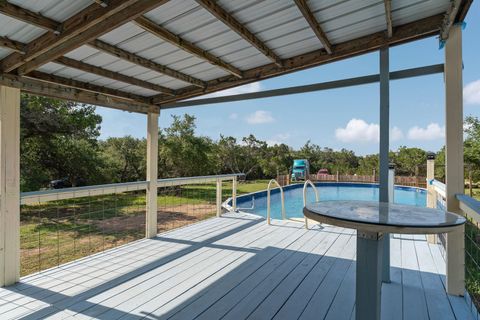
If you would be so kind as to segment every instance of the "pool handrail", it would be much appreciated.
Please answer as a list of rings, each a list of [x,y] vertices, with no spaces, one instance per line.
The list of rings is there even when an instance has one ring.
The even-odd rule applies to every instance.
[[[315,197],[317,202],[319,201],[319,195],[318,191],[316,187],[310,180],[306,180],[303,187],[303,203],[304,207],[306,206],[307,196],[307,188],[309,184],[313,189],[315,193]],[[304,217],[305,221],[305,228],[308,229],[308,219],[305,215]]]
[[[267,191],[267,222],[270,226],[270,217],[271,205],[270,195],[271,187],[272,183],[275,183],[278,187],[280,189],[281,195],[282,215],[282,219],[284,220],[286,219],[285,208],[284,194],[282,186],[275,179],[271,179],[268,184]]]

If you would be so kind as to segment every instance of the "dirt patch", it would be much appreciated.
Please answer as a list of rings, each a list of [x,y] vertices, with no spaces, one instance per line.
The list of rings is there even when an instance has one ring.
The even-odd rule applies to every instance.
[[[186,205],[169,206],[159,208],[157,217],[158,225],[158,230],[166,230],[198,221],[203,219],[207,216],[216,211],[216,205],[206,204]],[[104,220],[95,220],[91,223],[103,232],[110,233],[140,230],[145,230],[145,214],[138,214],[140,215],[116,217]]]

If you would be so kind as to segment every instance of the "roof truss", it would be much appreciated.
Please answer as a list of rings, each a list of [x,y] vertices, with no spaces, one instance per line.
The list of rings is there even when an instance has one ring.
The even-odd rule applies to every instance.
[[[391,38],[386,38],[384,31],[335,45],[333,53],[329,55],[322,49],[290,58],[285,60],[283,69],[272,63],[268,65],[259,67],[244,71],[244,76],[241,80],[233,77],[226,77],[209,81],[206,90],[200,90],[191,87],[177,90],[174,98],[163,95],[152,97],[152,103],[157,104],[168,103],[197,96],[204,94],[226,89],[237,86],[295,71],[347,58],[376,50],[386,45],[392,46],[416,39],[418,39],[438,34],[438,27],[443,19],[443,15],[437,15],[431,17],[419,20],[411,23],[396,27],[394,34]]]
[[[47,30],[58,34],[60,32],[60,28],[61,24],[49,18],[45,17],[40,14],[27,10],[23,8],[10,3],[6,1],[0,1],[0,13],[14,18]]]
[[[306,0],[294,0],[297,6],[315,34],[322,44],[326,51],[330,54],[333,52],[332,46],[328,38],[316,19],[309,7]]]
[[[18,74],[25,74],[34,70],[40,66],[57,58],[106,33],[152,9],[168,1],[169,0],[109,0],[108,7],[102,7],[95,3],[86,8],[79,13],[68,19],[62,25],[60,35],[55,35],[51,33],[47,33],[27,44],[27,51],[25,55],[14,53],[3,59],[0,63],[0,70],[4,72],[10,72],[18,68]]]
[[[149,32],[163,40],[170,43],[187,52],[199,58],[207,61],[213,65],[217,66],[221,68],[227,72],[239,78],[243,77],[242,76],[242,71],[235,67],[225,62],[219,58],[213,55],[207,51],[202,49],[190,42],[174,34],[168,30],[158,25],[152,21],[142,16],[137,18],[134,22],[140,27],[146,31]]]
[[[173,96],[175,93],[175,91],[171,89],[132,77],[124,75],[120,73],[111,71],[103,68],[88,64],[80,61],[65,57],[60,57],[53,61],[57,63],[86,72],[94,74],[133,85],[141,87]]]
[[[282,60],[266,45],[252,33],[241,23],[238,21],[230,14],[217,4],[215,0],[196,0],[201,6],[207,10],[214,16],[234,31],[258,50],[262,53],[268,58],[276,65],[280,67],[284,66]]]

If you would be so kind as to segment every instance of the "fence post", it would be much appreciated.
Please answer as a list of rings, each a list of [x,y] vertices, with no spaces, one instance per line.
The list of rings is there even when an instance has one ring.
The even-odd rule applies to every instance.
[[[234,176],[232,182],[232,205],[233,211],[236,211],[237,207],[237,176]]]
[[[157,234],[157,190],[158,168],[158,125],[159,113],[148,113],[147,118],[147,175],[146,179],[148,183],[146,194],[146,238],[154,238]]]
[[[427,207],[432,208],[436,208],[436,192],[434,186],[430,184],[430,181],[434,179],[435,156],[435,154],[433,153],[428,153],[427,156],[427,178],[426,176],[427,184]],[[433,234],[429,235],[427,235],[427,239],[428,243],[435,244],[437,243],[437,235]]]
[[[11,285],[19,281],[20,273],[20,110],[20,90],[15,88],[0,86],[0,199],[0,287]]]
[[[339,173],[340,172],[336,171],[336,182],[339,182]]]
[[[221,179],[217,179],[216,184],[216,216],[219,217],[220,217],[222,210],[222,181]]]

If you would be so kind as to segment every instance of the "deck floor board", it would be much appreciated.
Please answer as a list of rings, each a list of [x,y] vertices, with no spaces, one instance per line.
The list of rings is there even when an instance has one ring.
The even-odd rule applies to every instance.
[[[290,221],[274,221],[270,227],[261,218],[241,213],[229,213],[220,218],[213,218],[161,234],[153,239],[144,239],[23,278],[20,283],[0,290],[0,319],[9,319],[209,319],[354,319],[355,299],[355,264],[356,238],[353,230],[327,226],[314,226],[307,231],[301,223]],[[382,319],[474,319],[464,298],[450,296],[445,293],[445,263],[438,247],[427,243],[425,236],[393,235],[391,241],[391,283],[384,283],[382,289]]]

